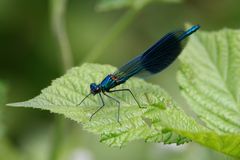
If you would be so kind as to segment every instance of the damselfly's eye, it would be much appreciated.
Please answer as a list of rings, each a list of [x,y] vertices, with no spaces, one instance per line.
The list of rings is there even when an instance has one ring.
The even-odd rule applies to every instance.
[[[91,91],[96,90],[97,86],[95,83],[91,83],[90,85],[90,89]]]
[[[92,94],[95,94],[100,92],[100,90],[99,86],[95,83],[91,83],[90,86],[90,90]]]

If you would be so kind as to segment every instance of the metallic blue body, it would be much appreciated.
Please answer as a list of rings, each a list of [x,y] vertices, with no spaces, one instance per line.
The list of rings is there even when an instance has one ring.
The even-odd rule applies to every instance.
[[[199,25],[194,25],[196,26],[193,26],[188,30],[184,33],[186,34],[184,34],[178,38],[180,39],[178,40],[182,40],[193,33],[197,31],[200,27]]]
[[[111,88],[113,88],[118,85],[123,83],[127,80],[124,80],[127,78],[117,79],[116,78],[114,75],[110,74],[111,75],[108,75],[103,79],[101,83],[97,85],[94,83],[91,84],[90,87],[91,92],[94,94],[101,92],[106,92],[104,91],[108,92]]]
[[[104,91],[109,91],[109,89],[114,88],[117,84],[117,82],[112,79],[111,75],[109,75],[105,77],[103,81],[99,84],[103,92]]]

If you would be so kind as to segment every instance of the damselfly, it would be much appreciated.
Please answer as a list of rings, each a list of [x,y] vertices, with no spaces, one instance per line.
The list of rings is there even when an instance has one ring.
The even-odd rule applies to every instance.
[[[125,82],[133,76],[141,73],[141,75],[152,74],[158,73],[170,65],[177,57],[181,53],[183,46],[182,48],[181,42],[187,37],[199,29],[200,27],[198,24],[185,31],[183,30],[171,32],[167,34],[152,46],[143,53],[138,56],[134,58],[126,64],[121,67],[116,71],[112,74],[107,75],[100,84],[92,83],[90,85],[90,93],[81,101],[79,105],[81,105],[84,100],[91,95],[95,95],[98,94],[101,100],[102,104],[91,116],[90,121],[94,115],[106,105],[102,97],[102,94],[111,99],[115,101],[118,105],[118,111],[117,120],[119,123],[120,101],[108,95],[108,93],[123,91],[129,92],[140,108],[144,108],[139,103],[135,97],[130,89],[119,89],[113,90],[111,89]]]

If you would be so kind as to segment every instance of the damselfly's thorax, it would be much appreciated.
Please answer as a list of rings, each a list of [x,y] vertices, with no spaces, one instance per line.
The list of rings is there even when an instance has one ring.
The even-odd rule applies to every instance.
[[[97,85],[96,83],[91,83],[90,86],[90,90],[93,95],[94,95],[101,92],[105,92],[106,91],[107,93],[110,89],[115,87],[115,86],[119,84],[119,82],[117,78],[117,77],[111,74],[109,75],[107,75],[100,84]]]
[[[107,92],[112,88],[113,88],[119,84],[118,82],[118,78],[111,74],[110,74],[106,76],[100,84],[102,91],[107,91]]]

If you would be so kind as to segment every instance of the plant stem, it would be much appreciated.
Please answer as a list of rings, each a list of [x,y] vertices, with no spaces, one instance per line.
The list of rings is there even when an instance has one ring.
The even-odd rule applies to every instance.
[[[113,27],[108,33],[100,42],[101,43],[96,44],[96,45],[90,52],[83,60],[83,62],[93,62],[104,53],[105,53],[105,51],[108,47],[114,40],[115,39],[123,32],[132,21],[138,13],[139,13],[140,9],[134,9],[132,8],[128,10],[121,18]]]
[[[68,38],[65,28],[65,22],[64,18],[66,9],[66,6],[67,0],[52,0],[50,1],[51,5],[51,16],[52,28],[54,33],[56,37],[56,39],[59,45],[62,62],[63,68],[63,72],[65,72],[70,68],[73,66],[73,62],[71,49]],[[62,116],[56,115],[55,118],[54,124],[54,128],[52,146],[49,158],[51,160],[58,160],[60,155],[62,146],[63,146],[65,127],[66,127],[65,120]]]
[[[51,0],[51,10],[52,8],[51,15],[52,27],[60,48],[61,58],[62,58],[63,68],[64,72],[73,66],[73,60],[72,56],[71,49],[66,31],[65,26],[65,22],[64,18],[66,7],[67,0]]]

